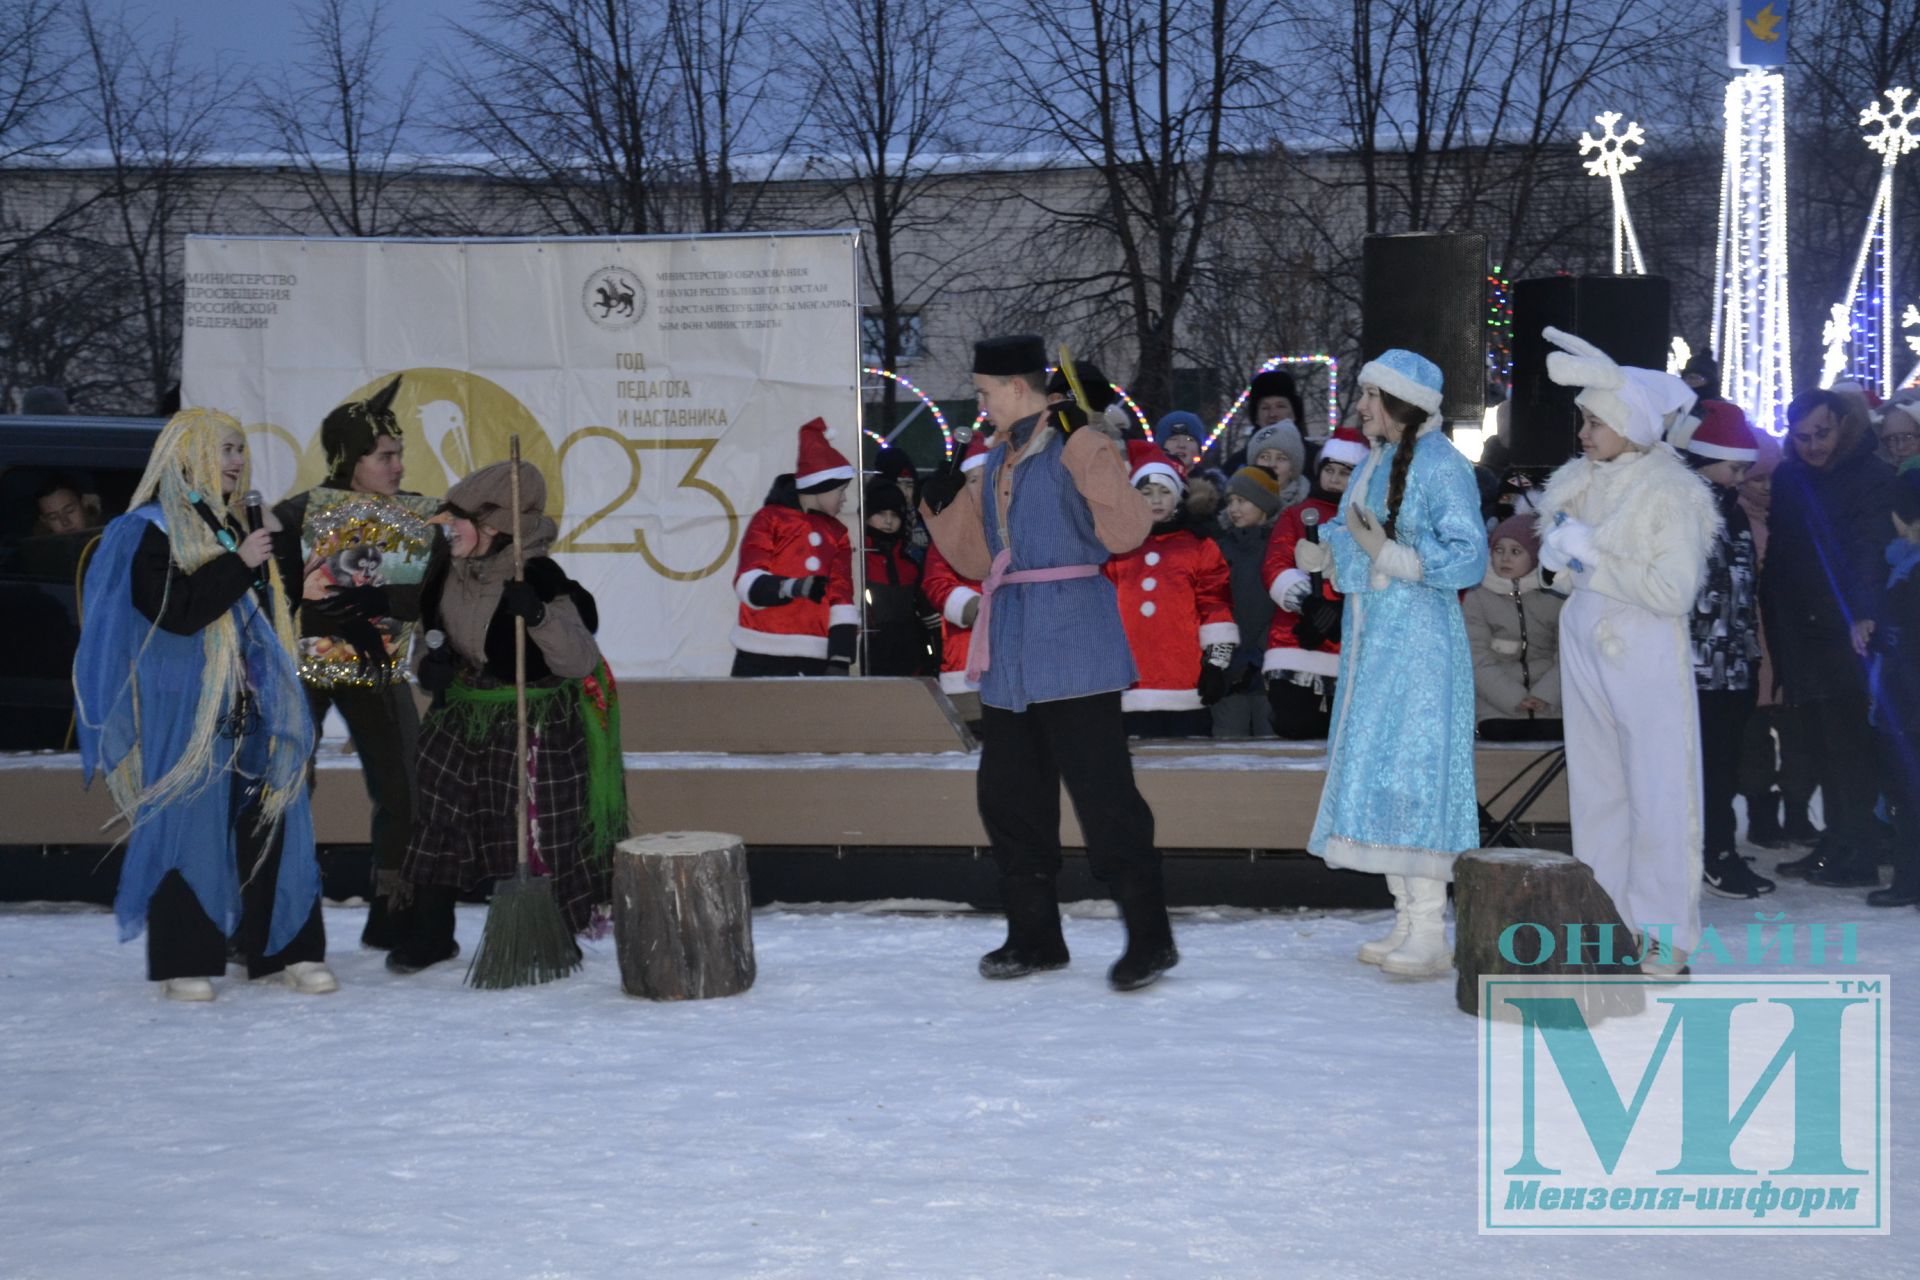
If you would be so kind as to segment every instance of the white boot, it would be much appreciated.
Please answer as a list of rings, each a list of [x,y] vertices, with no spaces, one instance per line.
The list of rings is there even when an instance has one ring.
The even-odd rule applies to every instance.
[[[1408,876],[1405,880],[1410,927],[1407,939],[1381,962],[1382,971],[1403,976],[1423,977],[1441,975],[1453,967],[1453,954],[1446,936],[1444,918],[1447,900],[1446,882],[1435,878]]]
[[[339,987],[337,979],[323,962],[295,962],[288,965],[283,972],[283,979],[287,986],[297,992],[305,994],[325,994],[337,991]]]
[[[176,977],[164,981],[164,994],[167,999],[188,1002],[207,1002],[215,999],[215,990],[210,980],[204,977]]]
[[[1356,956],[1360,962],[1372,965],[1379,965],[1406,941],[1410,927],[1405,877],[1388,873],[1385,879],[1394,899],[1395,919],[1391,931],[1381,938],[1361,944]]]

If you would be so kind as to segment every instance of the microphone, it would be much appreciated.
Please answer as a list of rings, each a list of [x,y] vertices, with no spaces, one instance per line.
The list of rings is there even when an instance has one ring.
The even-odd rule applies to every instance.
[[[428,650],[436,650],[443,646],[446,640],[445,633],[437,628],[423,632],[422,639]]]
[[[250,489],[242,497],[246,523],[249,534],[264,528],[263,499],[259,491]],[[266,560],[255,568],[255,588],[264,593],[270,584]]]
[[[1321,518],[1321,513],[1316,507],[1308,506],[1301,513],[1301,517],[1304,528],[1303,536],[1310,542],[1319,543],[1317,526]]]

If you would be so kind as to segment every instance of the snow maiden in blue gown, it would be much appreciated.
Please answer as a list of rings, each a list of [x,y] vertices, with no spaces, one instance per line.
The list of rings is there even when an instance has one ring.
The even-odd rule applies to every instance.
[[[249,479],[245,439],[235,419],[203,408],[176,414],[161,434],[128,513],[109,523],[85,578],[83,625],[74,671],[79,742],[86,781],[103,774],[118,812],[130,829],[115,904],[123,941],[148,932],[149,975],[176,999],[213,999],[212,977],[225,973],[230,938],[255,978],[279,973],[296,990],[319,994],[337,986],[325,965],[318,874],[305,774],[314,736],[307,703],[294,667],[291,619],[263,530],[250,536],[238,517]]]
[[[1472,467],[1441,431],[1442,375],[1437,365],[1413,352],[1393,348],[1361,369],[1359,415],[1372,449],[1343,496],[1338,517],[1327,529],[1317,556],[1330,562],[1336,586],[1345,596],[1339,675],[1329,745],[1328,772],[1309,849],[1333,866],[1385,875],[1397,906],[1390,934],[1361,948],[1359,958],[1393,973],[1418,977],[1442,973],[1452,966],[1443,918],[1454,857],[1480,842],[1475,782],[1473,665],[1457,593],[1480,582],[1487,568],[1487,541]]]

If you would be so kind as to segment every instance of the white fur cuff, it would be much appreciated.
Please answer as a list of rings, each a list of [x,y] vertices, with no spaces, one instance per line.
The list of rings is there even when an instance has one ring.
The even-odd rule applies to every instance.
[[[1412,547],[1390,539],[1382,545],[1374,558],[1374,567],[1387,576],[1417,583],[1423,579],[1423,568],[1417,553]]]

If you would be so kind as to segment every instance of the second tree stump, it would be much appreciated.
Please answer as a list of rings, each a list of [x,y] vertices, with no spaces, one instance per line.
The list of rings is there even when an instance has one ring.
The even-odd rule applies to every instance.
[[[1640,974],[1639,965],[1617,963],[1620,958],[1639,956],[1639,938],[1622,925],[1614,904],[1585,864],[1571,856],[1546,850],[1490,848],[1463,853],[1454,864],[1456,932],[1457,1007],[1470,1014],[1480,1014],[1480,978],[1486,974],[1517,977],[1576,974],[1605,977]],[[1590,1022],[1612,1015],[1638,1013],[1645,1005],[1641,984],[1592,983],[1567,986],[1564,995],[1577,1001]],[[1615,963],[1603,963],[1590,945],[1569,957],[1567,925],[1581,925],[1581,940],[1591,943],[1610,925]],[[1517,961],[1536,960],[1549,945],[1551,957],[1534,964],[1511,962],[1500,953],[1500,936],[1513,925],[1538,925],[1518,930],[1508,946]],[[1513,1010],[1494,1010],[1494,1016],[1514,1017]]]
[[[614,932],[623,988],[629,994],[655,1000],[701,999],[734,995],[749,989],[757,976],[751,931],[751,898],[744,845],[739,836],[705,832],[673,832],[645,835],[620,842],[615,853],[612,882]]]

